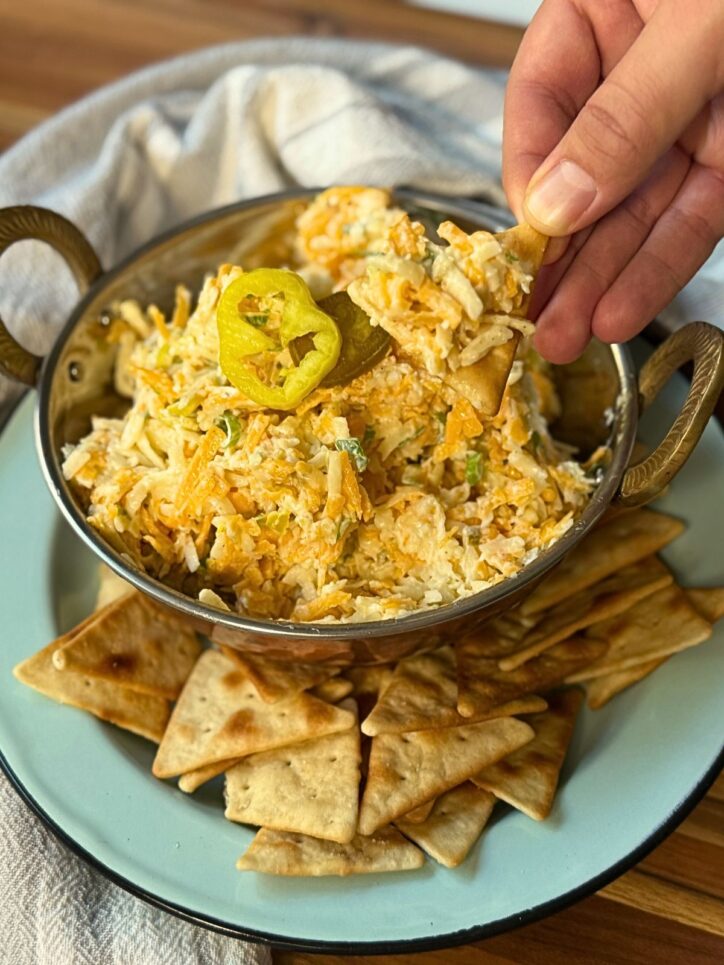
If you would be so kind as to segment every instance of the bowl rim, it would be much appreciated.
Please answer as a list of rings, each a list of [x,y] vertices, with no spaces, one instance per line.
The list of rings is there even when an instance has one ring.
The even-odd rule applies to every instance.
[[[614,419],[619,435],[611,461],[584,511],[566,533],[513,576],[479,592],[442,605],[383,620],[336,623],[305,623],[249,617],[204,604],[139,570],[100,536],[87,522],[63,476],[60,461],[53,445],[49,403],[54,374],[67,340],[87,308],[110,283],[146,254],[196,228],[253,208],[314,197],[322,188],[296,188],[244,200],[207,211],[151,238],[98,277],[73,309],[41,367],[35,413],[36,446],[45,480],[66,521],[96,556],[135,588],[167,606],[203,624],[260,637],[329,641],[389,637],[429,630],[462,619],[494,605],[527,586],[558,563],[599,520],[615,496],[632,451],[638,418],[638,399],[635,368],[630,351],[623,344],[609,345],[619,383]],[[509,213],[490,204],[466,198],[458,199],[413,188],[392,189],[393,197],[410,206],[417,206],[470,220],[478,220],[482,229],[485,217],[505,227],[513,222]]]

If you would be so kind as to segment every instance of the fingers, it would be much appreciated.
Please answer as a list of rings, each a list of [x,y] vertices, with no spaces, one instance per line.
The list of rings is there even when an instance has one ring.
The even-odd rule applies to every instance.
[[[525,34],[510,73],[505,98],[503,140],[503,183],[511,208],[519,221],[523,220],[523,197],[531,176],[559,142],[576,115],[595,88],[600,76],[599,54],[591,24],[569,0],[545,0]]]
[[[642,181],[659,156],[665,153],[715,93],[719,70],[719,40],[724,24],[724,4],[690,1],[685,18],[673,0],[662,0],[643,30],[606,79],[589,98],[561,140],[533,177],[523,202],[524,218],[541,231],[554,236],[566,235],[597,220],[613,208]]]
[[[551,362],[563,363],[571,361],[580,355],[591,336],[592,321],[597,305],[644,242],[659,217],[674,199],[691,166],[690,158],[678,148],[673,148],[657,165],[645,183],[621,205],[597,224],[575,257],[568,265],[560,283],[540,314],[536,327],[536,348]]]
[[[606,342],[624,341],[634,336],[671,301],[705,261],[724,234],[724,174],[694,163],[672,203],[659,219],[646,241],[598,304],[593,315],[592,330],[594,335]]]

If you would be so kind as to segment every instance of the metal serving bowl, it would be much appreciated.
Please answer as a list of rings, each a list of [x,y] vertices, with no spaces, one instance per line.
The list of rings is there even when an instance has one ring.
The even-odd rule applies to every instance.
[[[25,206],[0,210],[0,254],[15,241],[34,239],[47,242],[65,258],[84,294],[44,361],[21,348],[0,320],[0,372],[38,389],[36,428],[39,457],[49,487],[66,520],[98,557],[138,589],[187,616],[213,640],[283,658],[364,662],[389,661],[455,637],[518,603],[548,571],[567,555],[610,507],[632,507],[649,501],[666,486],[692,452],[714,407],[724,381],[724,333],[704,322],[691,323],[672,336],[653,353],[637,377],[627,348],[593,342],[581,360],[555,370],[564,413],[553,427],[555,436],[578,445],[584,454],[603,441],[611,445],[612,459],[575,526],[516,575],[491,588],[448,605],[392,620],[334,625],[256,619],[212,608],[152,578],[115,550],[86,522],[84,511],[63,477],[61,449],[88,433],[91,414],[120,414],[125,404],[112,390],[113,349],[105,342],[104,311],[117,298],[132,298],[166,308],[172,304],[175,285],[180,282],[197,291],[205,274],[226,261],[270,266],[284,261],[294,217],[315,192],[297,191],[264,197],[213,211],[149,242],[106,273],[86,238],[69,221],[48,210]],[[691,389],[682,409],[660,446],[640,464],[628,467],[640,410],[650,404],[672,373],[688,360],[694,362]],[[412,191],[397,191],[395,200],[433,228],[447,217],[472,230],[481,228],[496,231],[511,225],[508,213],[487,205]]]

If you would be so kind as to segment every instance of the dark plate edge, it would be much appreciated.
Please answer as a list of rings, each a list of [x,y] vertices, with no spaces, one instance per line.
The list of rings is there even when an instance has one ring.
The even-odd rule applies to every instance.
[[[382,955],[392,952],[417,952],[438,950],[477,942],[532,923],[561,911],[600,890],[630,869],[649,854],[687,817],[713,784],[724,766],[724,747],[702,778],[666,819],[639,845],[625,857],[598,875],[562,895],[519,913],[487,924],[423,939],[405,939],[383,942],[338,942],[286,937],[238,927],[214,918],[200,915],[185,907],[168,902],[141,888],[111,869],[83,848],[58,825],[31,796],[0,751],[0,766],[21,799],[56,838],[85,862],[128,893],[160,909],[192,924],[206,928],[232,938],[267,944],[279,949],[327,954]]]

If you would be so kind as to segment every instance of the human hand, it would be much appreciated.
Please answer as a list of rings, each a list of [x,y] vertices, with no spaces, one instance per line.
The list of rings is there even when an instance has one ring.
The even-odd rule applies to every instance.
[[[605,342],[624,341],[634,336],[670,301],[700,267],[724,234],[724,1],[713,0],[545,0],[524,37],[510,75],[505,104],[502,181],[515,216],[556,239],[549,244],[549,265],[540,272],[531,313],[538,313],[535,345],[552,362],[563,363],[578,357],[593,334]]]

